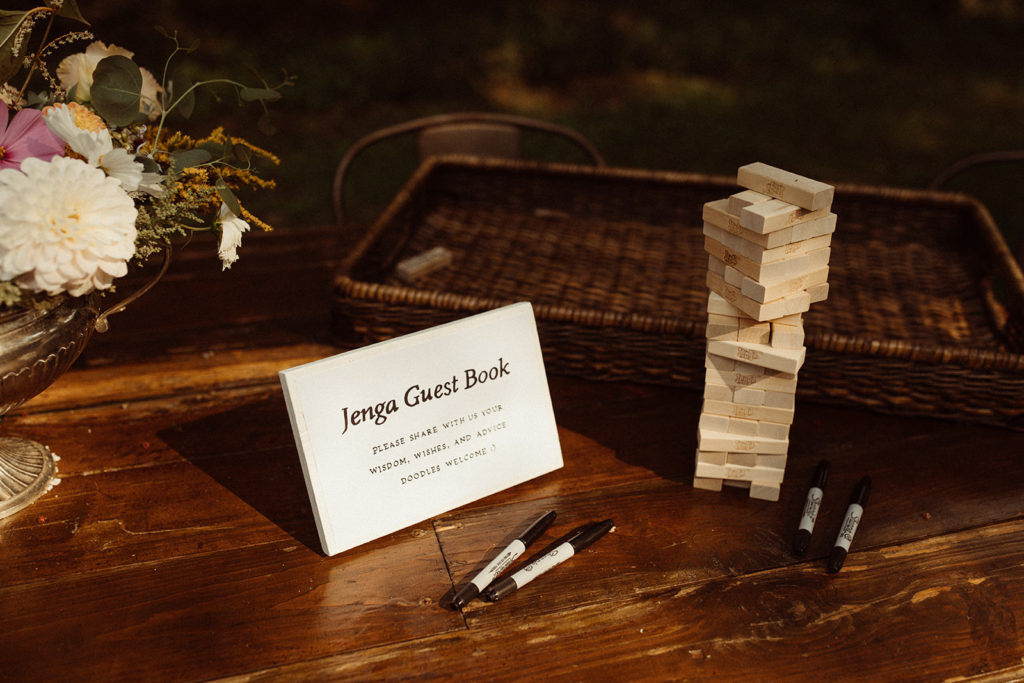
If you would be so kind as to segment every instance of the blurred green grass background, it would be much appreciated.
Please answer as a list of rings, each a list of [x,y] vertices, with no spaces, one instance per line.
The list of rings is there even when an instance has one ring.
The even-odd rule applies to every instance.
[[[137,51],[137,60],[158,70],[169,45],[152,27],[176,28],[186,41],[199,40],[199,50],[187,58],[194,78],[214,73],[245,77],[250,67],[272,79],[283,69],[299,78],[276,106],[277,136],[250,136],[282,157],[278,190],[252,207],[280,228],[331,222],[330,185],[335,165],[346,148],[367,132],[421,115],[466,110],[486,110],[529,115],[574,127],[595,142],[611,165],[734,175],[736,167],[757,159],[817,179],[922,188],[947,165],[969,154],[1024,146],[1024,3],[1012,0],[802,1],[785,3],[636,0],[628,4],[609,0],[382,2],[367,0],[260,2],[237,0],[195,1],[78,0],[99,38]],[[1019,254],[1024,215],[1018,195],[1024,186],[1024,164],[991,167],[956,179],[948,187],[974,194],[989,206]],[[385,157],[362,192],[382,201],[399,186],[409,169]],[[229,128],[249,137],[258,112],[223,107],[224,102],[198,111],[195,124],[228,118]]]

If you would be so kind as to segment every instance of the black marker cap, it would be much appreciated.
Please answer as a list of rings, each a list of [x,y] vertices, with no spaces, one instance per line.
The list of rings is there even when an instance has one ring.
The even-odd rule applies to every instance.
[[[838,573],[841,569],[845,561],[848,552],[840,546],[834,546],[830,553],[827,564],[827,568],[830,573]]]
[[[587,526],[583,530],[568,541],[573,548],[575,554],[592,544],[612,529],[614,525],[613,520],[607,519],[600,522],[595,522]]]
[[[864,476],[858,483],[855,488],[850,500],[850,504],[856,504],[862,507],[866,506],[871,490],[871,476]]]
[[[556,512],[552,510],[548,512],[531,525],[518,539],[526,546],[528,546],[537,538],[552,524],[556,517]]]
[[[483,596],[484,599],[491,602],[499,600],[517,589],[518,587],[514,580],[510,577],[505,577],[492,584],[484,591]]]
[[[829,461],[825,460],[821,460],[817,468],[812,486],[817,488],[824,489],[827,483],[830,467]]]
[[[479,590],[475,584],[471,582],[463,586],[455,595],[452,600],[452,606],[456,609],[461,609],[474,599],[479,595]]]

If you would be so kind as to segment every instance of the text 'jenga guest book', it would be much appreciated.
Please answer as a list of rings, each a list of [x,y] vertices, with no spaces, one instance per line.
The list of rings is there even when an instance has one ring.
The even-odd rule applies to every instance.
[[[305,478],[324,551],[330,556],[561,467],[562,458],[532,306],[522,302],[280,372]]]

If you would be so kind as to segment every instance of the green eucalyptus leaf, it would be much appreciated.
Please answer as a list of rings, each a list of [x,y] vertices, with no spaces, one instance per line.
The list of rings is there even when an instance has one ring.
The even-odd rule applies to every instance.
[[[175,171],[179,171],[183,169],[193,167],[210,161],[213,158],[207,150],[195,148],[197,149],[185,150],[171,153],[171,162]]]
[[[85,24],[90,25],[81,13],[78,5],[77,0],[63,0],[63,2],[57,10],[57,15],[63,17],[77,21]]]
[[[241,216],[241,207],[238,199],[226,184],[222,177],[219,176],[215,186],[218,194],[231,212],[236,216]]]
[[[18,28],[29,14],[25,11],[20,11],[4,10],[0,9],[0,40],[4,46],[10,41],[17,32]]]
[[[16,37],[28,13],[5,10],[0,10],[0,82],[5,82],[9,80],[21,70],[28,40],[24,40],[16,53],[12,52]]]
[[[202,143],[196,146],[196,149],[200,149],[209,153],[213,159],[221,159],[225,157],[227,153],[227,151],[224,145],[211,140]]]
[[[161,169],[159,165],[155,160],[148,156],[142,155],[135,155],[134,160],[142,164],[144,172],[156,173],[160,173]]]
[[[92,104],[101,117],[114,126],[124,126],[130,124],[139,116],[140,98],[142,83],[142,76],[139,67],[129,58],[119,55],[103,58],[94,69],[91,93]]]
[[[234,145],[231,149],[231,155],[233,159],[244,167],[251,164],[252,156],[251,150],[244,145]]]
[[[248,102],[256,101],[273,102],[281,99],[281,94],[275,90],[267,88],[242,87],[239,91],[239,95],[242,100]]]

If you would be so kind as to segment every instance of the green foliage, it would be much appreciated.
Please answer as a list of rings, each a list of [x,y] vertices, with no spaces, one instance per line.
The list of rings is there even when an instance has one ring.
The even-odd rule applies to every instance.
[[[91,90],[91,101],[97,112],[101,116],[109,123],[119,127],[127,126],[140,117],[139,109],[143,80],[141,70],[130,58],[119,55],[104,58],[98,63],[93,74],[93,82]]]
[[[30,12],[22,12],[6,10],[0,10],[0,83],[10,80],[21,68],[27,45],[27,40],[22,41],[21,45],[15,50],[14,46],[23,25],[28,18]]]
[[[57,10],[57,15],[63,17],[71,19],[87,25],[89,25],[89,23],[82,15],[78,5],[77,0],[62,0],[62,1]]]

